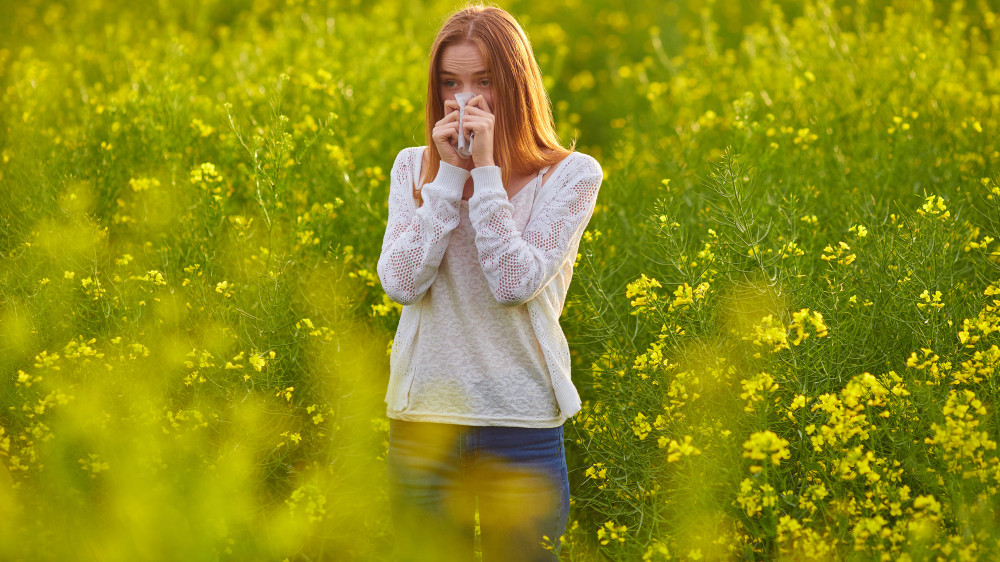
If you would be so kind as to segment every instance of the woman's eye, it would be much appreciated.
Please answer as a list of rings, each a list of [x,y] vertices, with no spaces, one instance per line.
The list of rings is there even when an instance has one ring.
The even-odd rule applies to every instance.
[[[450,88],[454,87],[458,84],[453,80],[445,80],[444,83],[445,86]]]
[[[480,85],[486,87],[490,86],[490,81],[485,79],[483,80],[481,80]]]

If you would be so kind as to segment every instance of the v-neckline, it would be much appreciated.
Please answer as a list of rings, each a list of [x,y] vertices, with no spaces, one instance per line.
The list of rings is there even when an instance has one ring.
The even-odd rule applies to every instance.
[[[536,183],[540,184],[541,180],[541,174],[540,174],[534,178],[519,189],[517,193],[512,196],[508,194],[508,200],[512,202],[525,191],[527,190],[529,186]],[[536,185],[534,189],[537,191],[541,185]]]

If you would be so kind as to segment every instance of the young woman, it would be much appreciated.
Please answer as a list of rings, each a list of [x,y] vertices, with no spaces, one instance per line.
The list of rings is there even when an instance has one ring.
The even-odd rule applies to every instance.
[[[472,560],[477,507],[483,561],[557,560],[559,537],[565,532],[570,503],[562,424],[580,409],[580,398],[570,378],[570,355],[559,321],[580,239],[592,214],[603,175],[594,158],[562,147],[555,132],[550,105],[529,41],[514,17],[499,8],[476,6],[451,15],[440,31],[431,49],[426,112],[426,147],[406,148],[397,155],[391,174],[389,215],[377,271],[387,295],[404,306],[391,352],[387,412],[390,422],[388,472],[399,559]],[[463,158],[457,150],[460,134],[471,140],[471,157]],[[461,118],[456,96],[460,93],[473,94]]]

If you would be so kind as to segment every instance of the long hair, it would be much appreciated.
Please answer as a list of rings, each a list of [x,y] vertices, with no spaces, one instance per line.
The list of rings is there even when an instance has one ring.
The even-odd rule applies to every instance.
[[[425,133],[429,162],[418,181],[422,185],[434,180],[440,167],[441,157],[431,136],[435,123],[444,117],[443,99],[441,94],[440,67],[441,54],[446,47],[466,42],[474,44],[479,50],[493,83],[492,110],[495,116],[493,156],[496,164],[501,168],[503,183],[507,185],[513,172],[523,176],[560,161],[571,152],[562,146],[555,129],[550,102],[530,43],[525,33],[511,14],[497,7],[474,5],[461,10],[447,19],[438,34],[431,49],[428,80]],[[420,205],[422,201],[414,185],[414,195]]]

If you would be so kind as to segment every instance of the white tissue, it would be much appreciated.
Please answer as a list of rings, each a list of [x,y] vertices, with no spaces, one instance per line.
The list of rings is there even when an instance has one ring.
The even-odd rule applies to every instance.
[[[472,154],[472,143],[473,139],[471,135],[467,138],[463,132],[463,124],[466,105],[476,94],[469,92],[462,92],[455,94],[455,100],[459,105],[459,133],[457,151],[460,156],[464,158],[469,158]]]

